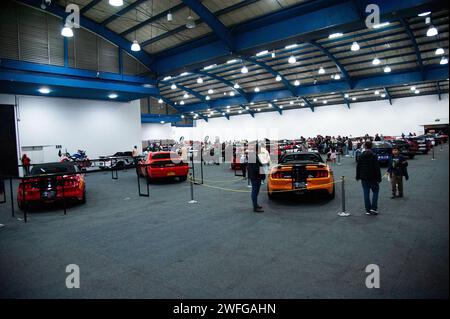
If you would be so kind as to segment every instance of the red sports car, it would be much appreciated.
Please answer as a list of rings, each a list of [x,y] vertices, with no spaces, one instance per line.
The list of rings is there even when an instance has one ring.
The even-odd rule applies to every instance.
[[[25,202],[29,205],[40,203],[49,203],[59,201],[64,199],[69,200],[76,200],[82,203],[86,203],[86,195],[84,174],[81,174],[79,168],[73,163],[69,162],[67,163],[54,163],[34,165],[29,175],[19,183],[17,198],[19,208],[23,209]],[[57,176],[41,176],[46,174],[55,175]]]
[[[173,178],[177,178],[181,181],[187,180],[187,176],[189,171],[189,165],[187,162],[183,162],[181,157],[177,153],[173,152],[166,151],[164,152],[149,152],[145,160],[140,162],[142,164],[148,164],[139,168],[139,172],[142,176],[146,176],[148,180],[160,179]]]

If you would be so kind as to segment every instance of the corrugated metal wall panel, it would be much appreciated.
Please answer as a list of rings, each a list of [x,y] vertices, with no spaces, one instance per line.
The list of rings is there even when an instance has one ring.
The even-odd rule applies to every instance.
[[[56,17],[51,16],[47,16],[48,25],[48,29],[49,51],[50,55],[49,64],[55,65],[64,66],[64,40],[60,34],[62,25],[62,20]]]
[[[99,53],[98,51],[99,57],[99,71],[108,72],[119,73],[118,52],[118,48],[109,42],[99,37],[98,42],[99,46],[98,47]]]
[[[19,12],[19,43],[20,47],[19,56],[21,60],[38,63],[49,63],[48,31],[46,14],[41,12],[24,7],[19,7],[18,14]]]
[[[80,28],[75,30],[74,34],[75,46],[75,67],[77,68],[98,71],[98,37],[92,33]]]
[[[2,4],[2,8],[0,11],[0,58],[15,59],[15,60],[19,59],[18,35],[17,14],[17,8],[9,2],[5,3],[7,4]]]

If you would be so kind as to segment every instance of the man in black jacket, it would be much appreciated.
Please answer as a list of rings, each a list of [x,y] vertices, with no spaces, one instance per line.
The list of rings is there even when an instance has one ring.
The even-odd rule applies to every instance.
[[[366,215],[378,215],[378,210],[377,203],[378,205],[379,184],[382,180],[381,176],[381,172],[376,154],[372,153],[372,143],[370,140],[365,142],[365,150],[360,156],[357,164],[356,179],[357,181],[361,180],[362,185],[364,194],[364,198],[366,213]],[[372,200],[370,198],[370,190],[373,193]]]
[[[258,197],[263,179],[262,164],[259,159],[258,152],[258,146],[252,143],[250,143],[248,151],[248,163],[247,165],[248,177],[251,182],[252,190],[251,197],[253,205],[254,212],[259,213],[264,212],[262,208],[258,203]]]

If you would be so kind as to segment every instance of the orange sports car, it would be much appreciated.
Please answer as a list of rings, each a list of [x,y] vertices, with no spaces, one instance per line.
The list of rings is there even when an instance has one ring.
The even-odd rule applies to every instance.
[[[334,178],[332,169],[324,162],[320,154],[312,152],[297,152],[295,153],[288,153],[281,158],[279,164],[272,168],[269,174],[267,186],[269,198],[272,198],[279,194],[285,193],[304,194],[312,192],[324,192],[330,199],[334,199],[335,193]]]

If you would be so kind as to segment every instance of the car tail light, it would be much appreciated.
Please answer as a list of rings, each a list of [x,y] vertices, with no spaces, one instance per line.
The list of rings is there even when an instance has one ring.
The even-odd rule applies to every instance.
[[[309,176],[307,177],[314,178],[324,178],[328,177],[328,171],[326,170],[315,170],[317,171],[313,171],[309,172]]]
[[[271,174],[272,178],[277,179],[290,179],[291,177],[291,176],[285,173],[276,171],[277,172],[275,172]]]
[[[62,181],[62,184],[66,187],[77,187],[79,185],[79,181],[78,181],[77,177],[73,176],[69,177],[64,177]]]

